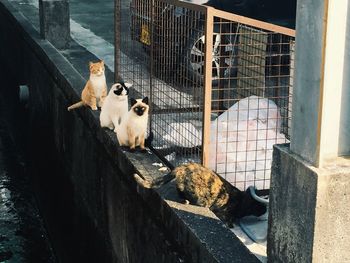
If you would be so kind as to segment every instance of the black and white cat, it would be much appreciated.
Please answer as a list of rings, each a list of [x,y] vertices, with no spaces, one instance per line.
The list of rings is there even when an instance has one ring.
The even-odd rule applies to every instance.
[[[112,130],[117,128],[116,127],[121,124],[122,118],[126,117],[128,110],[128,100],[129,88],[133,85],[129,83],[115,83],[111,88],[107,96],[101,109],[100,119],[100,123],[101,127],[106,127]]]
[[[146,98],[136,100],[132,98],[130,99],[131,107],[125,118],[122,119],[120,125],[116,126],[115,131],[117,134],[118,141],[120,146],[126,146],[130,147],[130,150],[134,150],[136,146],[140,146],[141,150],[145,150],[145,138],[147,129],[149,113],[148,97],[144,97]]]

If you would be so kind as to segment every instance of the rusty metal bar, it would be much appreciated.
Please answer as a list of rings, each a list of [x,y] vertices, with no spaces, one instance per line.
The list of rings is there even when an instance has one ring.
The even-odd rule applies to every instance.
[[[212,10],[214,16],[233,21],[261,29],[290,36],[295,37],[295,30],[288,28],[269,23],[254,19],[238,15],[220,10],[210,7]],[[166,3],[180,7],[187,8],[195,11],[206,12],[207,6],[190,3],[177,0],[159,0],[157,1]]]
[[[153,88],[154,68],[154,41],[155,37],[154,36],[155,29],[154,31],[155,24],[154,26],[155,6],[155,0],[151,0],[151,17],[150,36],[151,43],[150,50],[150,63],[149,86],[150,92],[149,94],[151,103],[148,105],[150,105],[149,112],[149,133],[151,133],[151,130],[153,118],[153,105],[152,107],[153,99]]]
[[[205,63],[204,76],[203,109],[203,116],[202,139],[202,164],[207,167],[209,163],[209,156],[210,134],[210,123],[211,105],[212,83],[212,61],[213,57],[212,53],[213,49],[213,33],[214,23],[213,8],[207,7],[205,15],[206,16],[205,23]]]
[[[187,2],[176,0],[157,0],[158,2],[162,2],[170,5],[174,5],[174,6],[186,8],[191,10],[205,13],[208,7],[204,5],[200,5]]]
[[[121,32],[121,0],[115,0],[114,3],[114,33],[115,31],[114,38],[114,65],[114,81],[116,82],[120,81],[120,58],[121,38],[120,40]]]
[[[233,21],[261,29],[294,37],[295,37],[295,30],[288,28],[269,23],[254,19],[234,14],[216,9],[213,9],[213,16],[216,16],[225,19]]]

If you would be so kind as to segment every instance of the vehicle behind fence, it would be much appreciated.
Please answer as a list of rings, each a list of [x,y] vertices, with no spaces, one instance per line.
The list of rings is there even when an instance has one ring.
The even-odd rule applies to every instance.
[[[211,168],[231,183],[242,190],[253,184],[259,189],[269,189],[272,154],[272,146],[276,143],[288,143],[291,113],[291,102],[293,68],[294,30],[232,14],[209,7],[172,0],[130,0],[128,9],[122,10],[120,5],[116,4],[117,23],[116,28],[116,74],[126,81],[133,83],[133,91],[130,96],[150,96],[151,106],[150,130],[154,133],[153,148],[171,167],[190,161],[199,162]],[[128,34],[120,34],[120,27],[127,28]]]

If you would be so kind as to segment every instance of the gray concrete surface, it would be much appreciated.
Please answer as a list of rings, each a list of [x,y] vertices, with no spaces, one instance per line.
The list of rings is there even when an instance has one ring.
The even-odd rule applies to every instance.
[[[296,50],[300,46],[300,52],[296,52],[295,57],[295,74],[293,94],[293,105],[297,105],[293,109],[293,122],[291,138],[291,147],[292,151],[297,152],[304,158],[312,162],[318,160],[316,149],[319,143],[317,137],[311,135],[316,133],[318,129],[319,106],[320,96],[319,92],[321,83],[320,72],[322,60],[322,39],[323,23],[320,22],[324,15],[324,10],[323,5],[315,4],[319,1],[314,1],[313,16],[308,16],[309,8],[302,8],[303,5],[299,5],[297,14],[297,35]],[[309,26],[298,25],[301,21],[298,17],[304,17],[305,21],[303,23]],[[304,45],[314,48],[302,48]],[[301,74],[307,70],[308,74]],[[300,71],[300,77],[297,77]]]
[[[317,169],[291,152],[288,145],[275,146],[272,169],[272,182],[270,192],[268,244],[268,262],[298,262],[302,263],[307,262],[327,263],[350,262],[350,243],[348,242],[350,234],[350,223],[349,212],[350,191],[349,186],[350,180],[350,160],[342,158],[335,160],[321,169]]]
[[[350,196],[350,161],[348,157],[340,157],[349,155],[349,79],[347,74],[349,53],[346,48],[349,43],[349,32],[348,23],[349,1],[342,1],[302,0],[298,2],[297,19],[293,105],[292,133],[290,146],[275,146],[274,151],[271,179],[269,218],[268,245],[267,253],[269,262],[350,262],[350,230],[348,226],[350,222]]]
[[[88,29],[96,35],[100,37],[108,42],[112,44],[114,43],[114,0],[89,0],[85,1],[77,0],[70,0],[70,10],[71,18],[85,28]],[[124,6],[128,9],[127,5]],[[125,27],[124,30],[128,30]]]
[[[291,139],[291,150],[317,167],[322,166],[322,162],[327,159],[350,154],[349,128],[350,122],[349,114],[350,110],[349,99],[350,95],[348,86],[350,81],[348,72],[350,55],[349,50],[349,1],[328,2],[320,0],[301,0],[298,3],[297,18],[295,65],[295,73],[293,95],[293,121]]]
[[[66,0],[57,1],[39,0],[40,30],[41,36],[51,42],[56,48],[61,49],[65,49],[69,47],[70,39],[70,23],[69,16],[70,18],[69,9],[69,2]]]

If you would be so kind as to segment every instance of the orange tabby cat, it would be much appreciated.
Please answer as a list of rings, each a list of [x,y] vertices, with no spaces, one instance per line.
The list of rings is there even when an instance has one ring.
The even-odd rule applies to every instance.
[[[92,110],[97,110],[97,106],[102,107],[103,102],[107,94],[107,88],[105,75],[104,70],[105,72],[104,61],[102,60],[95,63],[91,62],[89,63],[90,75],[89,79],[86,84],[82,92],[81,97],[81,101],[74,104],[68,107],[68,111],[77,108],[84,106],[90,106]]]

